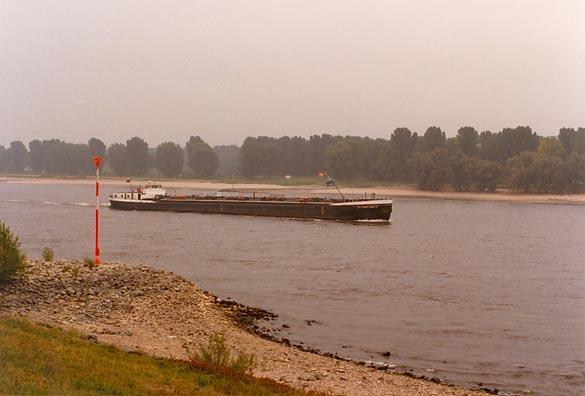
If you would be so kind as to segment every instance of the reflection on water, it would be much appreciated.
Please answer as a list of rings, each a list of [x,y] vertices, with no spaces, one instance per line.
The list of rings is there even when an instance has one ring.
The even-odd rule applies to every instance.
[[[141,262],[171,270],[197,282],[201,287],[249,305],[260,306],[279,314],[280,336],[323,350],[359,359],[383,361],[411,367],[453,382],[519,391],[528,389],[545,394],[577,394],[585,384],[585,206],[541,205],[411,199],[395,199],[391,224],[360,224],[253,217],[102,210],[102,259],[134,263]],[[0,183],[0,217],[18,233],[29,256],[39,256],[44,245],[54,248],[57,257],[78,257],[92,255],[92,188],[87,186],[37,186]],[[386,359],[380,353],[391,351]],[[105,187],[103,195],[113,191]]]

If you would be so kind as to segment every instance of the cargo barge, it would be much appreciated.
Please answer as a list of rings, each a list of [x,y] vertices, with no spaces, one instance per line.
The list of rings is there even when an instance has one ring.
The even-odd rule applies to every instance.
[[[392,199],[376,199],[374,193],[368,197],[352,199],[343,198],[339,199],[330,198],[282,197],[261,196],[256,193],[247,196],[242,194],[236,195],[231,194],[202,195],[174,196],[168,195],[165,189],[159,184],[149,183],[143,187],[133,188],[128,192],[113,193],[109,197],[111,209],[124,210],[189,212],[219,214],[283,217],[292,218],[352,221],[370,220],[389,221],[392,210]]]

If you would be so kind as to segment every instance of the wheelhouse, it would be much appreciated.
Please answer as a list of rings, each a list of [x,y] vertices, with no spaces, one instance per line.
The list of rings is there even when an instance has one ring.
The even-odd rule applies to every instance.
[[[161,184],[157,184],[152,182],[148,182],[144,187],[132,188],[131,191],[125,192],[119,192],[110,194],[109,198],[115,200],[125,200],[132,201],[149,200],[158,199],[166,196],[166,191]]]

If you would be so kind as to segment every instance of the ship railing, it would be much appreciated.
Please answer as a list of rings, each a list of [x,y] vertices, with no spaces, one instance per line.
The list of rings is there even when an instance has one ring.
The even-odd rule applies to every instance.
[[[230,192],[226,193],[222,192],[213,195],[205,194],[201,194],[173,196],[176,199],[201,199],[224,200],[245,200],[274,201],[279,201],[296,200],[306,202],[319,202],[328,200],[336,202],[342,202],[372,200],[389,200],[393,198],[387,194],[367,193],[356,193],[344,194],[345,199],[343,200],[336,194],[332,193],[310,194],[295,195],[294,192],[287,194],[278,194],[259,192]]]

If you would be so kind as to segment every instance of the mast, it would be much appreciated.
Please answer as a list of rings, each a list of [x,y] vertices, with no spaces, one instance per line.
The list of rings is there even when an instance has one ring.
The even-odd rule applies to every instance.
[[[332,179],[326,171],[323,171],[324,175],[326,176],[328,180],[327,179],[326,185],[327,187],[334,186],[339,194],[340,194],[341,198],[345,201],[345,198],[343,194],[338,187],[334,179]]]

